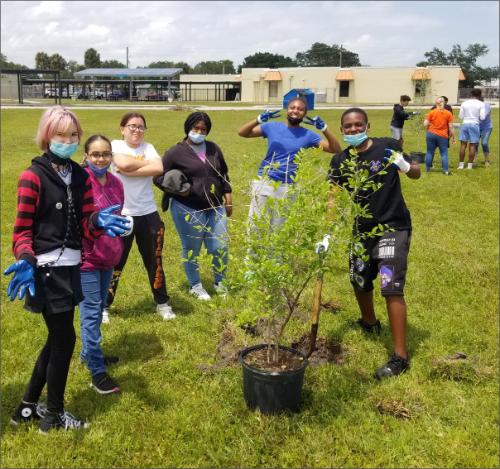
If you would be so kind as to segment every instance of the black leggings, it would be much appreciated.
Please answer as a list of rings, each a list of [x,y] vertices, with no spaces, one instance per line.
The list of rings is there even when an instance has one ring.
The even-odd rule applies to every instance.
[[[44,319],[48,329],[48,338],[38,357],[27,389],[23,401],[33,403],[38,401],[43,389],[47,382],[47,407],[50,412],[62,412],[64,408],[64,395],[70,363],[76,340],[75,330],[73,325],[74,313],[74,309],[69,310],[71,311],[50,314],[42,313]]]
[[[133,233],[129,236],[124,238],[124,250],[121,259],[114,269],[112,278],[108,292],[106,307],[111,306],[115,297],[121,275],[127,261],[135,237],[140,254],[147,272],[154,299],[157,304],[162,304],[168,302],[169,298],[167,293],[165,277],[162,265],[162,254],[164,238],[164,224],[158,212],[154,212],[150,214],[142,216],[133,216],[134,224]]]

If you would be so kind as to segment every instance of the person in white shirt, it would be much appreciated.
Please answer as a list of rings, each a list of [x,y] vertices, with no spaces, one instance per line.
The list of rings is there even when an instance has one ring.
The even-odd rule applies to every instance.
[[[133,231],[131,235],[124,239],[124,251],[119,263],[115,266],[103,315],[103,322],[109,322],[109,309],[114,299],[122,272],[128,258],[133,243],[134,237],[147,272],[151,288],[157,307],[157,311],[165,320],[174,319],[176,316],[168,302],[169,298],[166,288],[166,282],[162,264],[162,253],[164,237],[164,224],[158,212],[154,197],[152,185],[152,176],[161,174],[161,171],[149,174],[136,170],[135,160],[161,160],[153,145],[144,141],[144,134],[147,128],[145,118],[141,113],[131,112],[123,116],[120,123],[120,129],[124,140],[112,140],[113,160],[112,171],[122,181],[124,189],[124,203],[122,214],[130,216],[134,219]]]
[[[471,98],[463,102],[460,107],[459,116],[462,121],[459,138],[461,143],[459,154],[459,165],[457,169],[464,169],[464,162],[467,145],[469,143],[469,149],[468,153],[469,157],[467,169],[472,169],[474,160],[476,156],[480,137],[480,121],[485,119],[485,110],[484,103],[480,100],[482,92],[478,87],[471,90]]]

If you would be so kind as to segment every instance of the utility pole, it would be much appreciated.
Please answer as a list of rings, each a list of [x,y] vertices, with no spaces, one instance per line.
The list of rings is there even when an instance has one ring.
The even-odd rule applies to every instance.
[[[342,44],[340,45],[339,58],[339,66],[341,69],[342,65]]]
[[[126,67],[128,70],[129,66],[129,58],[128,45],[126,48]]]

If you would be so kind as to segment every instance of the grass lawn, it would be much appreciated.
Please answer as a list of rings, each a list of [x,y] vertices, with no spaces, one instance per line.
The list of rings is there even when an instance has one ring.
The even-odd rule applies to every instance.
[[[123,389],[121,395],[101,396],[91,390],[89,373],[79,360],[79,337],[71,366],[66,393],[67,410],[92,422],[89,431],[39,435],[36,425],[10,427],[10,415],[21,398],[37,355],[47,336],[41,316],[26,312],[19,301],[10,302],[5,293],[7,283],[2,277],[1,394],[1,467],[374,467],[418,467],[422,468],[499,467],[498,305],[499,117],[495,107],[491,143],[492,167],[484,168],[482,153],[473,171],[457,171],[458,145],[451,148],[450,165],[453,175],[445,178],[438,169],[414,181],[402,176],[403,191],[413,219],[413,232],[406,292],[409,313],[408,336],[413,368],[403,376],[379,383],[372,378],[372,372],[386,360],[392,346],[385,305],[376,286],[376,308],[384,330],[380,337],[367,337],[352,325],[359,315],[348,280],[347,255],[342,273],[325,277],[323,299],[340,303],[339,313],[322,313],[319,335],[340,342],[345,351],[344,363],[310,367],[306,370],[303,412],[293,415],[267,416],[247,410],[242,395],[242,369],[237,364],[207,370],[203,365],[215,365],[221,332],[237,314],[238,303],[230,297],[201,304],[189,296],[182,266],[179,240],[168,212],[162,215],[166,225],[164,265],[176,321],[165,322],[156,314],[146,275],[135,245],[124,273],[111,314],[111,324],[103,326],[105,353],[121,356],[118,364],[108,369]],[[265,151],[265,140],[239,138],[236,129],[257,114],[252,111],[211,111],[213,126],[210,138],[221,146],[227,159],[234,188],[234,215],[230,226],[232,265],[242,261],[243,251],[237,240],[248,211],[249,184]],[[15,213],[17,176],[38,153],[33,140],[42,110],[16,109],[1,111],[1,196],[2,270],[13,261],[10,244]],[[183,123],[188,112],[144,110],[148,126],[146,137],[161,153],[183,137]],[[120,110],[77,110],[87,137],[96,132],[119,139]],[[408,123],[405,133],[406,151],[425,151],[425,134],[417,125]],[[391,111],[369,110],[372,136],[387,136]],[[319,113],[337,135],[341,110],[326,110]],[[291,328],[289,342],[310,328],[305,320]],[[301,309],[305,319],[310,309],[311,284]],[[202,277],[211,294],[212,280],[205,261]],[[459,351],[467,354],[466,360],[448,361],[442,359]],[[440,169],[440,158],[436,155],[435,166]],[[78,314],[74,321],[79,336]],[[331,158],[325,153],[325,168]]]

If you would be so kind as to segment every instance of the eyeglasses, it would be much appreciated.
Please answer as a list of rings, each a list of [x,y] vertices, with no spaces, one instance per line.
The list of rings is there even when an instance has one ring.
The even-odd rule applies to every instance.
[[[107,159],[112,157],[113,155],[113,153],[109,151],[104,151],[106,152],[93,152],[89,154],[90,157],[94,159],[97,159],[101,157]]]
[[[125,126],[127,127],[133,132],[137,131],[143,133],[141,132],[145,132],[146,128],[147,127],[142,126],[138,126],[134,124],[132,124]]]

